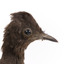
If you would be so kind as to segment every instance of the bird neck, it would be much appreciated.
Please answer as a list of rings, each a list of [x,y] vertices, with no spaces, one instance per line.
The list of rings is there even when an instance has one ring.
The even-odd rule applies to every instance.
[[[13,53],[12,51],[8,51],[4,52],[3,53],[1,60],[4,60],[5,63],[2,64],[8,63],[6,64],[24,64],[24,49],[21,53],[21,51],[17,54]],[[17,52],[18,52],[18,51],[17,50]]]

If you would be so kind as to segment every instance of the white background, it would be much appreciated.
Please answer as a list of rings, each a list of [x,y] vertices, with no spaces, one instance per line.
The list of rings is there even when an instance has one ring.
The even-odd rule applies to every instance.
[[[35,18],[37,22],[42,29],[44,31],[48,34],[53,36],[54,37],[58,40],[58,43],[53,42],[49,41],[44,41],[38,40],[31,43],[28,47],[25,52],[25,61],[24,59],[25,64],[64,64],[64,0],[0,0],[0,59],[2,55],[1,47],[3,43],[3,32],[6,25],[10,23],[11,19],[10,21],[10,14],[14,12],[22,11],[26,11],[32,14],[34,18]]]

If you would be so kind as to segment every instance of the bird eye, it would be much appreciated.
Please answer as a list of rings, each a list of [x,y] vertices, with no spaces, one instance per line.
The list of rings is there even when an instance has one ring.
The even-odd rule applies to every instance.
[[[25,35],[30,36],[32,34],[32,30],[30,28],[26,28],[23,32]]]

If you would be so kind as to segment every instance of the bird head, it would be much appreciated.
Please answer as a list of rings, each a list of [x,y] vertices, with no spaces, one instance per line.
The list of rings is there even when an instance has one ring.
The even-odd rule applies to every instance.
[[[43,32],[42,30],[39,26],[36,21],[30,13],[24,12],[16,12],[18,13],[13,13],[11,14],[12,16],[11,20],[13,21],[5,28],[4,41],[4,42],[3,49],[5,46],[4,45],[8,46],[7,45],[12,48],[15,48],[13,47],[17,48],[22,47],[20,48],[25,48],[33,41],[41,39],[42,40],[49,40],[55,42],[57,42],[57,40],[53,37],[45,33],[44,34],[44,30]],[[7,43],[8,44],[6,44],[6,43]]]

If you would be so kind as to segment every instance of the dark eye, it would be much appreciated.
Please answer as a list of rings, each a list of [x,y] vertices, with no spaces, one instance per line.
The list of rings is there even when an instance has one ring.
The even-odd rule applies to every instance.
[[[32,34],[32,30],[30,28],[26,28],[24,31],[24,34],[28,36]]]

